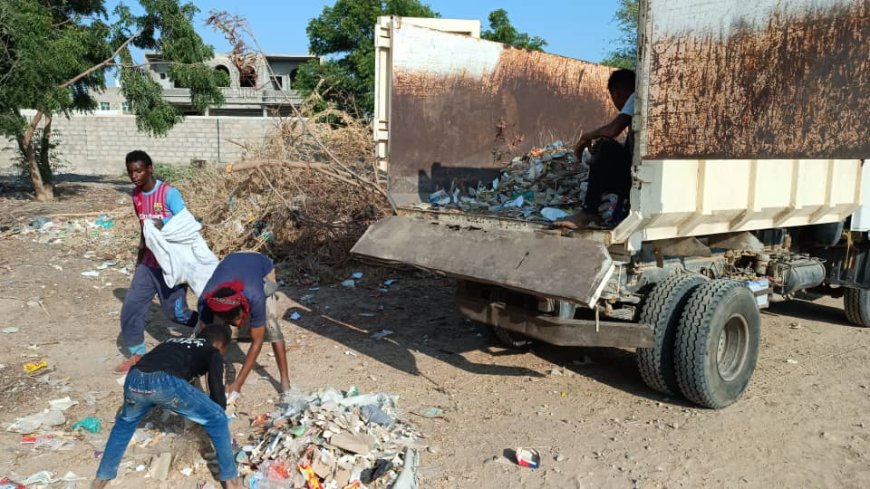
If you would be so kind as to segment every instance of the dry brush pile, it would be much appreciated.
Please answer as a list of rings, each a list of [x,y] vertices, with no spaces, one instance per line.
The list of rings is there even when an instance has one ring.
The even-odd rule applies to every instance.
[[[258,146],[245,146],[247,157],[243,161],[223,169],[206,169],[195,178],[178,184],[191,210],[203,223],[203,234],[215,253],[222,256],[234,251],[263,251],[278,262],[289,262],[290,269],[320,277],[337,275],[350,258],[349,250],[370,224],[391,212],[385,192],[379,182],[370,127],[344,113],[330,109],[313,111],[319,100],[316,93],[303,104],[298,117],[279,119],[273,132]]]

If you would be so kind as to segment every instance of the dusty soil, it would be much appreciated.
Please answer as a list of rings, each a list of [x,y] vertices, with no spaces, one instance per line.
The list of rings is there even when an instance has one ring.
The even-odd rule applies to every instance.
[[[525,351],[504,350],[484,329],[461,318],[453,308],[453,283],[435,277],[362,267],[366,275],[355,290],[324,282],[316,293],[291,282],[285,309],[302,313],[302,320],[283,323],[290,348],[292,382],[304,389],[357,385],[363,392],[384,391],[399,395],[403,413],[426,433],[429,449],[421,453],[422,488],[724,487],[870,487],[870,330],[848,325],[838,299],[782,304],[764,313],[761,359],[749,391],[740,402],[722,411],[705,410],[652,392],[640,380],[632,351],[535,346]],[[113,210],[129,203],[124,183],[75,181],[61,185],[61,201],[36,205],[9,191],[0,197],[2,224],[9,228],[0,235],[0,329],[17,326],[18,332],[0,334],[0,426],[48,407],[48,401],[68,395],[80,403],[66,411],[67,424],[56,431],[71,442],[71,449],[61,451],[21,444],[19,434],[0,431],[0,477],[50,470],[60,477],[68,471],[90,479],[121,399],[121,389],[110,369],[120,360],[118,312],[130,278],[121,271],[135,244],[136,236],[108,231],[71,233],[57,242],[37,233],[19,234],[16,226],[37,215]],[[203,457],[208,450],[198,429],[157,413],[149,418],[152,438],[128,450],[115,487],[196,487],[211,479]],[[269,411],[276,396],[274,360],[264,353],[258,370],[245,387],[233,433],[244,433],[250,416]],[[520,446],[538,448],[544,458],[540,470],[521,469],[503,458],[504,451]],[[160,482],[135,469],[148,466],[152,454],[172,450],[176,455],[168,482]],[[151,346],[174,332],[154,304],[146,327]],[[70,423],[92,415],[103,419],[103,432],[89,437],[69,431]],[[46,359],[50,367],[31,376],[21,370],[24,362]],[[411,413],[433,405],[445,409],[443,419],[422,418]],[[400,278],[384,297],[372,297],[384,277]],[[108,260],[122,260],[91,278],[80,275]],[[369,336],[385,328],[396,332],[380,342]],[[245,344],[228,356],[238,368]],[[302,295],[314,293],[317,303],[300,305]],[[188,478],[179,470],[193,468]]]

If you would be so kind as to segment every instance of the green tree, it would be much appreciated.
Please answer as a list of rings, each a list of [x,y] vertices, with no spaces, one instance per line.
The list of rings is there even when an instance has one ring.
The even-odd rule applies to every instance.
[[[488,17],[490,26],[489,30],[485,30],[480,36],[484,39],[511,45],[520,48],[542,51],[548,43],[541,37],[519,32],[510,22],[507,11],[503,9],[498,9],[490,13]]]
[[[616,47],[601,63],[606,65],[621,68],[635,69],[637,54],[637,34],[639,22],[639,15],[638,0],[619,0],[619,4],[615,14],[614,19],[622,36],[615,42]]]
[[[312,62],[301,67],[294,81],[295,88],[306,95],[318,87],[325,100],[333,102],[340,108],[358,116],[367,117],[372,114],[374,102],[373,92],[375,64],[374,41],[374,27],[379,16],[392,15],[414,17],[439,17],[438,13],[419,0],[337,0],[333,6],[324,7],[321,15],[310,20],[307,29],[311,53],[328,58],[322,63]]]
[[[130,47],[157,52],[170,64],[170,77],[183,87],[190,88],[193,109],[200,110],[223,102],[216,73],[203,63],[213,56],[212,48],[205,44],[193,28],[193,16],[198,10],[193,4],[172,0],[138,0],[143,14],[134,15],[131,9],[122,4],[115,8],[111,21],[102,0],[2,0],[0,7],[0,133],[15,139],[29,172],[38,200],[53,200],[53,187],[49,179],[43,178],[50,153],[51,122],[55,115],[68,115],[74,111],[93,111],[97,106],[92,94],[105,89],[105,78],[109,70],[118,70],[123,94],[131,105],[139,130],[155,135],[163,135],[182,118],[182,113],[162,98],[160,85],[151,79],[143,65],[134,60]],[[22,113],[23,108],[36,111],[29,120]]]

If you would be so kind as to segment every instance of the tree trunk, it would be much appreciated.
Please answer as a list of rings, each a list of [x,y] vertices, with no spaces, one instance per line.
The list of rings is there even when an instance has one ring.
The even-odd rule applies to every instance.
[[[39,201],[52,201],[54,198],[53,186],[43,181],[40,171],[33,139],[37,127],[43,116],[42,112],[38,111],[24,133],[20,135],[16,138],[20,150],[29,169],[32,184],[34,188],[36,199]],[[47,128],[50,130],[50,121]]]
[[[51,128],[53,120],[52,116],[46,116],[46,122],[43,128],[40,140],[39,163],[40,174],[42,174],[41,170],[46,169],[46,175],[43,180],[43,185],[51,186],[53,192],[53,183],[54,175],[51,166],[51,146],[50,142],[51,136]]]

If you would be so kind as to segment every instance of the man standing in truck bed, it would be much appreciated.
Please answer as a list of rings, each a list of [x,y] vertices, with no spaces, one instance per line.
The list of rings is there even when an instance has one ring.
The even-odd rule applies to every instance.
[[[620,69],[612,73],[608,81],[608,90],[612,101],[619,112],[610,122],[582,135],[575,147],[577,158],[582,159],[583,150],[589,147],[593,157],[590,164],[590,172],[584,210],[557,224],[571,228],[583,226],[592,222],[600,222],[606,226],[613,226],[624,218],[628,210],[628,201],[631,184],[631,169],[634,138],[631,129],[635,97],[635,72],[627,69]],[[615,141],[627,128],[628,132],[624,145]]]

